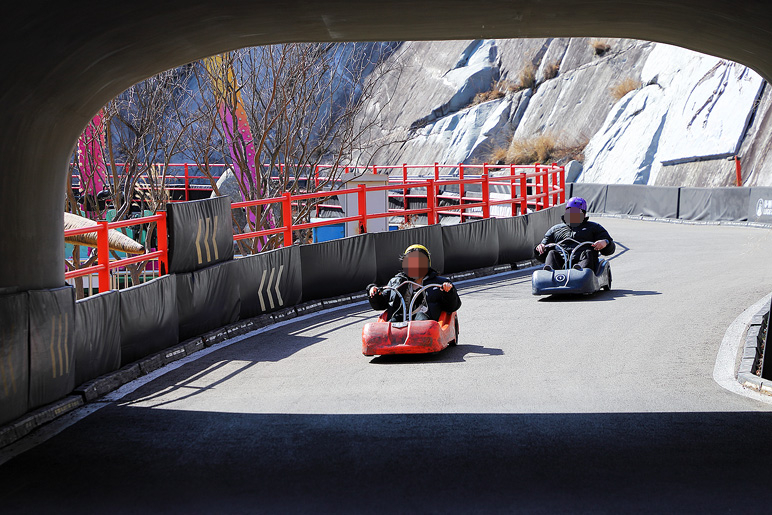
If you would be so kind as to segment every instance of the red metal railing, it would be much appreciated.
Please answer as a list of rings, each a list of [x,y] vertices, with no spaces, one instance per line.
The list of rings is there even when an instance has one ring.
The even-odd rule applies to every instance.
[[[438,223],[440,215],[454,215],[463,217],[491,218],[491,206],[510,204],[512,216],[526,213],[529,205],[538,210],[565,202],[565,171],[563,167],[555,165],[508,166],[470,165],[466,169],[479,169],[483,172],[480,176],[464,177],[464,165],[452,166],[460,168],[458,178],[447,180],[439,179],[440,168],[451,166],[434,164],[434,178],[410,180],[407,176],[407,165],[403,165],[403,182],[371,187],[361,184],[356,188],[338,189],[299,194],[284,193],[281,197],[277,197],[232,203],[233,209],[281,203],[282,221],[279,227],[248,232],[234,236],[235,241],[251,238],[260,238],[283,233],[283,245],[293,241],[292,231],[343,223],[357,222],[360,232],[367,232],[367,220],[401,215],[406,220],[412,215],[426,215],[428,224]],[[357,213],[338,218],[331,218],[314,222],[297,224],[292,223],[292,206],[300,202],[349,194],[357,194]],[[402,194],[396,193],[391,195],[403,198],[403,208],[390,208],[384,213],[367,213],[367,193],[379,191],[393,192],[402,189]],[[490,185],[508,186],[510,194],[509,198],[490,199]],[[464,192],[465,185],[480,183],[480,198],[467,196]],[[425,199],[427,206],[423,208],[408,209],[407,198]],[[448,186],[459,186],[459,196],[438,194],[439,189]],[[459,205],[439,206],[440,199],[451,199]],[[491,170],[503,170],[511,172],[506,175],[490,176]],[[426,194],[407,193],[410,189],[426,188]],[[376,173],[393,167],[366,167]],[[480,210],[471,214],[467,211]]]
[[[65,279],[71,279],[97,273],[100,291],[106,291],[110,289],[110,270],[141,262],[155,259],[161,263],[160,274],[165,274],[168,270],[168,249],[166,215],[166,211],[160,211],[155,215],[139,218],[133,218],[116,222],[98,221],[96,227],[87,227],[63,231],[65,237],[97,232],[97,264],[88,267],[72,270],[65,272]],[[158,250],[117,260],[111,261],[108,236],[108,230],[156,222]]]
[[[349,166],[341,168],[344,173],[354,172],[359,173],[389,174],[391,183],[399,184],[400,178],[390,175],[396,170],[400,170],[402,183],[410,182],[410,172],[415,177],[417,172],[429,172],[436,182],[444,178],[456,177],[463,181],[468,171],[479,171],[476,177],[480,177],[484,174],[497,171],[508,171],[510,175],[530,170],[550,169],[554,171],[561,168],[554,164],[550,165],[488,165],[441,164],[436,163],[425,165],[410,165],[406,164],[383,166],[374,165],[368,166]],[[207,181],[209,177],[202,175],[190,175],[190,169],[199,167],[191,163],[170,163],[166,169],[177,170],[182,173],[173,174],[167,173],[164,180],[165,190],[172,192],[183,192],[178,199],[170,200],[173,202],[190,200],[191,192],[212,191],[211,184],[191,185],[191,181]],[[337,168],[333,165],[303,165],[299,168],[308,168],[307,172],[297,179],[309,181],[313,180],[315,188],[325,181],[329,181],[329,176],[334,174]],[[210,169],[225,169],[227,165],[221,163],[208,165]],[[72,176],[73,185],[78,186],[80,180],[76,172]],[[275,166],[281,175],[286,165],[280,163]],[[440,175],[443,170],[448,171],[458,170],[457,174]],[[465,202],[464,186],[460,184],[460,196]],[[149,189],[150,185],[138,183],[136,188]],[[405,200],[413,197],[404,192],[401,197]],[[116,164],[118,169],[125,169],[126,164]],[[212,174],[212,179],[216,181],[222,176]],[[428,175],[420,175],[417,180],[425,179]],[[322,175],[325,171],[329,172],[326,177]],[[400,195],[393,194],[389,197],[396,197]],[[491,184],[504,184],[502,183],[492,182]],[[272,177],[274,181],[280,177]],[[107,180],[113,180],[111,175]],[[322,205],[318,207],[333,207]],[[336,184],[341,182],[338,178]]]
[[[565,202],[565,167],[555,165],[442,165],[435,163],[430,165],[348,167],[343,171],[381,173],[400,169],[402,177],[389,177],[389,185],[370,187],[362,184],[355,188],[335,189],[331,181],[331,190],[294,194],[287,192],[278,197],[231,203],[233,209],[281,203],[281,226],[234,235],[234,241],[283,234],[282,246],[293,241],[293,231],[356,221],[360,232],[367,232],[368,220],[398,216],[407,221],[412,215],[426,215],[428,224],[438,223],[441,215],[460,216],[462,222],[467,218],[490,218],[492,206],[510,205],[510,216],[526,213],[529,207],[538,210]],[[115,222],[98,221],[98,226],[65,231],[65,237],[94,232],[98,234],[97,265],[66,272],[66,279],[98,273],[100,287],[110,284],[110,270],[146,260],[157,259],[162,263],[162,270],[167,270],[167,232],[165,211],[152,216]],[[158,250],[144,254],[113,261],[109,260],[108,230],[137,225],[157,221]],[[357,194],[357,213],[338,218],[331,218],[314,222],[294,224],[292,206],[306,201],[348,195]],[[386,191],[389,197],[403,199],[402,208],[389,208],[383,213],[367,213],[367,192]],[[316,186],[330,178],[319,175],[330,166],[318,165],[305,179],[314,181]],[[184,176],[168,176],[167,179],[183,179],[186,200],[191,189],[188,165],[184,163]],[[503,186],[510,192],[507,198],[491,198],[490,186]],[[410,176],[408,170],[431,169],[433,177]],[[426,207],[409,209],[409,199],[420,199],[426,202]],[[443,169],[459,170],[452,178],[443,179],[441,173]],[[458,186],[458,194],[440,194],[440,190],[451,186]],[[480,197],[469,195],[468,187],[480,184]],[[439,206],[440,200],[448,200],[459,204]],[[316,208],[334,206],[317,203]],[[425,193],[417,193],[417,189],[425,189]]]

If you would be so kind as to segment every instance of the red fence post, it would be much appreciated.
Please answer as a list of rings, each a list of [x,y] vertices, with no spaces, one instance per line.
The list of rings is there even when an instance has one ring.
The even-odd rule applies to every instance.
[[[482,212],[483,218],[490,218],[490,203],[489,178],[487,170],[487,162],[484,165],[484,173],[481,178],[482,180]]]
[[[549,173],[547,167],[545,167],[544,172],[542,176],[543,198],[543,208],[550,208],[549,187],[549,176],[548,178]]]
[[[513,217],[517,215],[516,210],[516,201],[515,203],[516,194],[515,190],[516,190],[514,174],[515,171],[514,164],[510,164],[510,184],[511,216]]]
[[[559,171],[560,183],[560,190],[561,188],[560,197],[560,204],[566,203],[565,187],[566,189],[565,182],[565,167],[561,166]]]
[[[97,262],[102,267],[99,271],[98,275],[99,287],[99,293],[111,290],[109,265],[110,259],[108,234],[109,226],[107,221],[99,221],[97,232]]]
[[[367,190],[365,184],[358,184],[358,203],[359,225],[359,229],[358,233],[362,234],[367,232],[367,219],[366,196]]]
[[[185,201],[189,201],[189,172],[188,163],[184,163],[184,179],[185,197]]]
[[[736,186],[741,187],[743,182],[742,179],[742,175],[741,164],[739,156],[735,155],[734,157],[736,170]]]
[[[292,209],[291,204],[292,200],[292,196],[290,192],[284,192],[282,203],[282,216],[284,224],[284,239],[283,246],[289,246],[293,245],[292,216]]]
[[[527,213],[527,180],[526,173],[524,170],[520,175],[520,214],[523,215]]]
[[[433,179],[429,179],[427,189],[427,205],[428,211],[427,215],[428,219],[428,225],[433,225],[437,223],[436,202],[436,193],[434,181]]]
[[[372,166],[373,174],[378,174],[377,167],[378,166],[374,165]]]
[[[462,182],[459,186],[459,204],[462,205],[464,204],[465,188]],[[463,181],[464,179],[464,165],[459,163],[459,179]],[[465,216],[465,209],[460,209],[460,222],[463,223]]]
[[[553,192],[552,199],[552,204],[553,206],[558,204],[559,194],[557,190],[559,182],[558,175],[558,169],[557,164],[553,162],[552,167],[550,172],[551,184],[551,191]]]
[[[167,222],[166,211],[160,211],[157,213],[162,215],[162,219],[158,220],[156,226],[158,250],[162,252],[162,255],[159,259],[160,266],[159,275],[164,275],[168,274],[168,241]]]
[[[434,164],[434,179],[435,181],[439,181],[439,164],[440,163],[436,162]]]
[[[408,210],[408,197],[407,199],[408,188],[403,186],[403,210]],[[407,164],[403,162],[402,169],[403,184],[407,183],[408,177]],[[406,214],[404,217],[404,224],[408,225],[408,217]]]

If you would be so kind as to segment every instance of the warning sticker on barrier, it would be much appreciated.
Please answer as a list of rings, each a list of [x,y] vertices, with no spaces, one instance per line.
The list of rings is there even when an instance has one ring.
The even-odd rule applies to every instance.
[[[29,291],[29,324],[30,328],[29,341],[29,409],[33,409],[63,397],[72,391],[75,386],[75,349],[73,336],[75,324],[75,299],[74,288],[67,286],[60,289]]]
[[[28,293],[22,293],[13,295],[0,296],[0,424],[4,424],[24,414],[28,408],[29,376],[28,309]]]
[[[302,297],[302,278],[300,252],[299,246],[292,246],[238,259],[235,263],[239,269],[238,273],[241,302],[240,318],[244,319],[275,311],[299,303]]]
[[[116,370],[120,367],[121,361],[120,332],[120,299],[118,291],[108,291],[76,302],[75,311],[75,328],[74,335],[76,360],[75,371],[75,382],[76,386],[109,372]]]
[[[748,220],[753,222],[768,223],[772,223],[772,187],[751,187],[748,208]]]
[[[233,233],[230,197],[222,196],[214,198],[188,202],[170,203],[167,207],[167,220],[169,236],[168,256],[170,273],[189,272],[232,259],[233,255]]]

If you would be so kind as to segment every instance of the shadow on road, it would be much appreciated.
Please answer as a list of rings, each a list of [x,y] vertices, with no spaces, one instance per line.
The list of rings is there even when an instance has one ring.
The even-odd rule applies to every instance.
[[[402,414],[262,414],[170,410],[110,405],[46,442],[0,467],[0,494],[4,513],[401,513],[732,513],[744,506],[768,506],[772,501],[772,489],[749,481],[749,472],[768,463],[772,453],[772,439],[761,437],[772,432],[772,414],[752,412],[494,414],[490,413]],[[437,388],[438,396],[455,385],[449,384]],[[749,430],[760,437],[749,439]]]
[[[500,356],[504,354],[502,349],[493,348],[489,348],[479,345],[468,345],[460,344],[432,354],[409,354],[376,356],[369,362],[375,364],[425,363],[446,363],[465,362],[466,355],[491,356]]]
[[[612,301],[621,298],[645,296],[657,295],[661,295],[661,292],[646,290],[629,290],[621,289],[617,290],[613,289],[609,291],[603,290],[591,295],[575,294],[553,295],[542,297],[537,302],[587,302]]]

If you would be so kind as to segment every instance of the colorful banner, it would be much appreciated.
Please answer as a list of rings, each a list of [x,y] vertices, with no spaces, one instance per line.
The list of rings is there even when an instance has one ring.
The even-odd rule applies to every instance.
[[[99,211],[91,211],[87,209],[97,204],[97,195],[104,190],[109,190],[109,184],[107,180],[107,166],[104,156],[106,124],[104,111],[100,110],[86,127],[78,140],[77,147],[77,159],[79,164],[80,180],[80,189],[84,199],[83,204],[85,209],[98,215]]]
[[[233,69],[231,65],[224,62],[222,54],[204,59],[205,65],[210,74],[214,93],[218,102],[218,110],[230,152],[234,173],[240,184],[244,186],[241,190],[242,200],[250,200],[243,189],[257,184],[256,155],[254,140]],[[258,226],[254,209],[247,209],[249,218],[253,227]],[[268,211],[267,217],[270,229],[276,226],[272,212]],[[258,242],[258,250],[262,249],[265,239],[261,238]],[[244,163],[248,169],[242,171],[240,163]],[[259,189],[259,197],[263,197],[263,190]],[[223,77],[224,72],[227,77]]]

